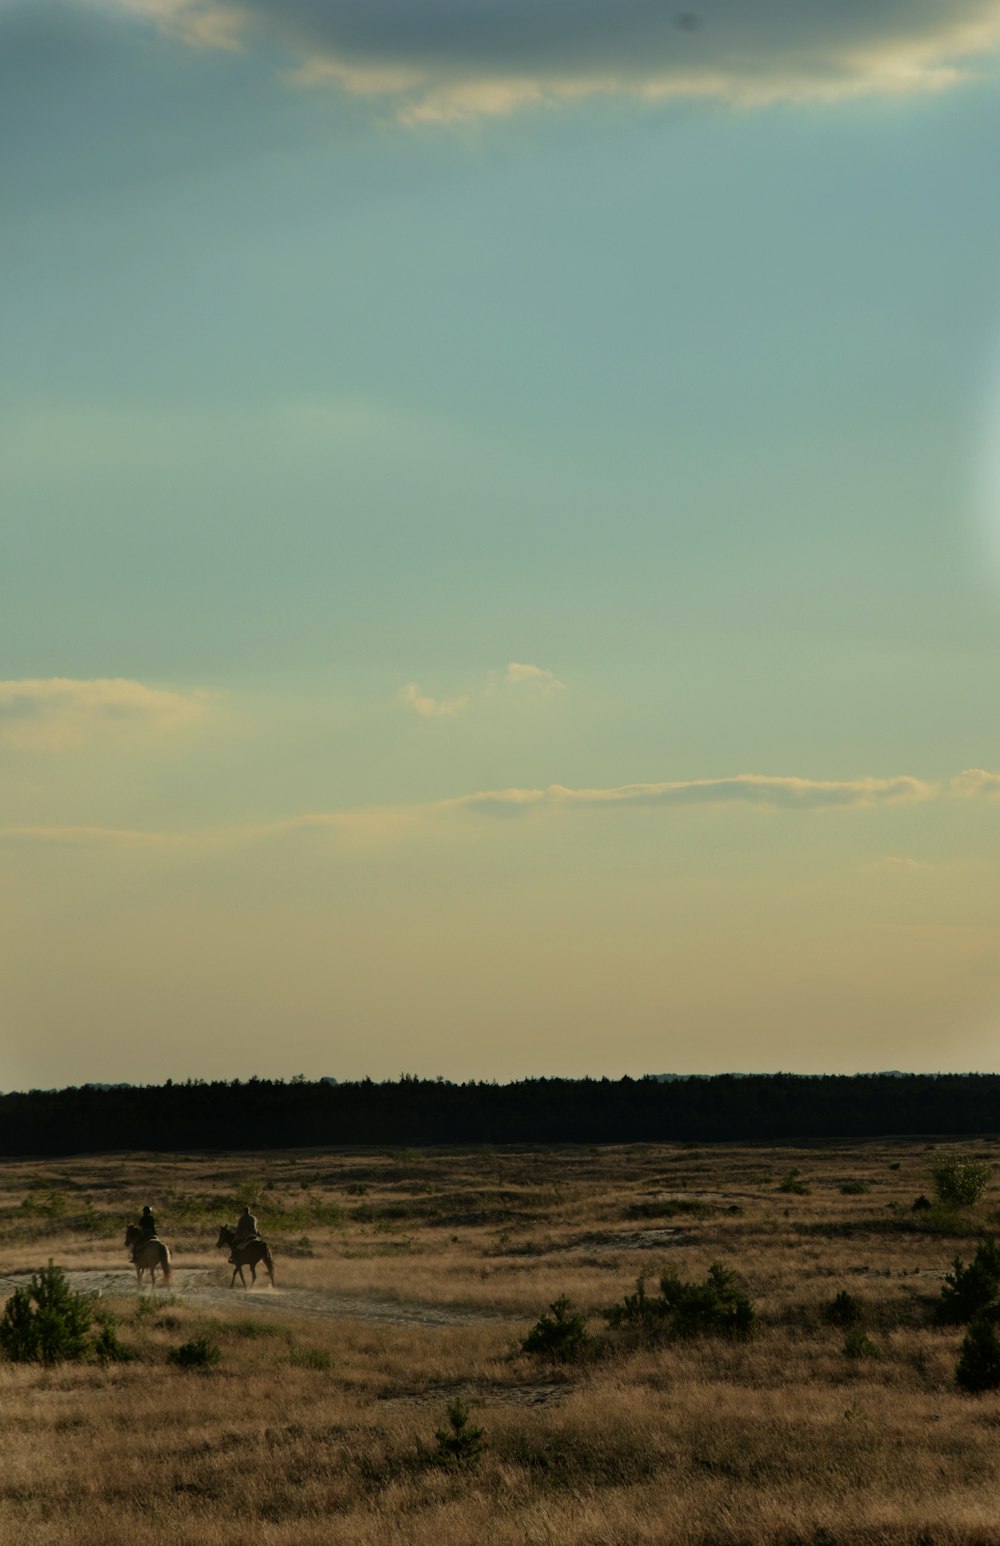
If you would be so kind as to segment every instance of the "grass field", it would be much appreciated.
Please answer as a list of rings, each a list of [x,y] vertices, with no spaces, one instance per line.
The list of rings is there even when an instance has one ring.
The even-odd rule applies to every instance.
[[[889,1142],[790,1149],[654,1146],[559,1150],[405,1151],[101,1157],[4,1163],[0,1169],[0,1273],[4,1290],[52,1257],[79,1287],[97,1287],[135,1361],[122,1364],[0,1365],[0,1546],[117,1546],[144,1540],[187,1546],[411,1543],[415,1546],[534,1543],[831,1546],[857,1542],[945,1546],[1000,1542],[1000,1395],[963,1396],[953,1378],[962,1330],[935,1326],[932,1308],[956,1252],[968,1259],[1000,1207],[996,1184],[977,1209],[952,1216],[911,1211],[948,1143]],[[737,1271],[758,1312],[757,1333],[746,1343],[709,1337],[653,1345],[607,1338],[600,1310],[665,1271],[700,1279],[713,1261]],[[277,1290],[233,1291],[215,1236],[249,1199],[275,1252]],[[565,1293],[603,1341],[581,1362],[551,1364],[518,1350],[538,1314]],[[137,1295],[121,1243],[124,1225],[149,1201],[174,1255],[173,1289]],[[456,1395],[466,1403],[487,1447],[475,1464],[437,1464],[435,1435]],[[863,1356],[850,1356],[826,1309],[841,1289],[861,1302]],[[170,1351],[203,1336],[221,1350],[215,1367],[187,1370],[168,1361]],[[995,1163],[1000,1144],[987,1139],[961,1148]]]

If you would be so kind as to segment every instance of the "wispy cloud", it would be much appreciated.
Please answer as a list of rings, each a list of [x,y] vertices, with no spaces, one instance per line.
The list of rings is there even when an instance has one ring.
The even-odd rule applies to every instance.
[[[400,695],[402,701],[410,705],[420,716],[429,718],[446,717],[455,717],[467,707],[469,700],[467,696],[463,696],[445,700],[437,699],[424,693],[419,683],[414,682],[402,687]]]
[[[506,683],[513,686],[526,685],[543,692],[563,689],[565,684],[556,677],[552,671],[530,663],[510,662],[506,668],[505,679]]]
[[[888,779],[864,778],[847,781],[821,781],[795,777],[748,774],[716,779],[633,784],[603,788],[571,788],[555,784],[543,789],[512,789],[479,792],[447,802],[450,806],[506,815],[517,815],[541,808],[567,809],[652,806],[658,807],[737,803],[776,809],[868,808],[890,804],[927,800],[935,794],[935,785],[906,775]]]
[[[503,0],[498,4],[474,4],[467,0],[152,0],[102,0],[106,7],[144,16],[187,45],[230,49],[262,42],[293,63],[293,79],[305,86],[327,86],[389,101],[401,119],[414,124],[510,114],[520,108],[602,94],[655,98],[703,96],[749,105],[782,100],[834,100],[863,93],[894,94],[950,88],[965,78],[975,60],[1000,46],[999,0],[874,0],[855,5],[836,0],[695,0],[680,8],[657,0],[588,0],[588,4],[551,0]]]
[[[814,780],[791,775],[744,774],[714,779],[629,784],[594,788],[557,785],[477,791],[431,802],[313,811],[261,823],[184,832],[54,824],[0,827],[0,844],[128,847],[189,845],[197,851],[231,849],[296,835],[323,834],[357,847],[382,846],[465,816],[523,817],[603,811],[680,810],[700,806],[742,806],[773,813],[868,812],[935,801],[993,799],[1000,793],[1000,775],[973,770],[948,779],[933,782],[905,774],[889,778],[865,777],[849,780]],[[923,861],[890,854],[869,866],[890,871],[914,871],[932,868]]]
[[[98,731],[132,729],[141,727],[165,730],[187,725],[204,715],[205,697],[185,695],[125,679],[96,679],[46,678],[0,681],[0,744],[22,751],[60,750]]]

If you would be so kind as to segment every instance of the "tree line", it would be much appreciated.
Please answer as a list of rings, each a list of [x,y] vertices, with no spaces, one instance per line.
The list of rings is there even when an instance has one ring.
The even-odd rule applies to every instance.
[[[886,1136],[991,1133],[1000,1127],[1000,1076],[988,1074],[823,1076],[775,1074],[659,1079],[530,1078],[506,1083],[429,1080],[407,1075],[391,1081],[272,1080],[188,1081],[145,1086],[87,1086],[0,1094],[0,1155],[47,1155],[139,1149],[156,1150],[363,1146],[779,1141]]]

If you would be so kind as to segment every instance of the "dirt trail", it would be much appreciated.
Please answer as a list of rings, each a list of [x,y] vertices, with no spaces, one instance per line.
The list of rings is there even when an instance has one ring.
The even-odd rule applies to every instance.
[[[492,1311],[448,1306],[428,1306],[335,1291],[261,1286],[247,1291],[218,1284],[217,1273],[209,1269],[175,1268],[169,1291],[156,1289],[157,1297],[169,1293],[190,1305],[233,1309],[264,1316],[287,1315],[361,1319],[368,1322],[428,1326],[465,1325],[516,1318]],[[65,1274],[73,1289],[127,1297],[136,1292],[134,1271],[127,1269],[70,1269]],[[0,1276],[0,1299],[30,1282],[31,1273]],[[148,1282],[142,1292],[149,1294]]]

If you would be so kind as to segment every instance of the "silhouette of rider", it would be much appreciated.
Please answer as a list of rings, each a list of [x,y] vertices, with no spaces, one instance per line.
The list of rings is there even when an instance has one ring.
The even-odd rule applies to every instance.
[[[235,1245],[243,1245],[258,1235],[257,1218],[250,1212],[249,1205],[245,1205],[237,1221],[235,1236]]]
[[[140,1237],[133,1246],[132,1255],[134,1261],[136,1251],[139,1246],[157,1237],[157,1230],[154,1216],[149,1205],[144,1205],[138,1224]]]
[[[236,1253],[238,1249],[259,1237],[256,1217],[250,1212],[249,1205],[245,1204],[237,1221],[231,1254],[229,1260],[234,1265],[236,1261]]]

